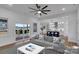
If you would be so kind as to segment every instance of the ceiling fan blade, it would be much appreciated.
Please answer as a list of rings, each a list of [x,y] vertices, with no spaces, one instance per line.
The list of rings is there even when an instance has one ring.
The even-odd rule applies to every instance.
[[[42,10],[48,7],[47,4],[46,6],[42,8]]]
[[[27,8],[37,11],[38,10],[30,7]]]
[[[48,14],[43,11],[41,11],[42,13],[47,15]]]
[[[43,10],[44,12],[48,12],[52,10]]]
[[[35,11],[29,11],[32,12],[37,12]]]
[[[36,6],[39,10],[40,6],[37,4],[36,5]]]
[[[34,15],[38,14],[39,13],[35,13]]]

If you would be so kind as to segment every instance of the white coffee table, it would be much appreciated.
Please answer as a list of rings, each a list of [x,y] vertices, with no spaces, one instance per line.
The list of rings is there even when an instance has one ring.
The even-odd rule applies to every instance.
[[[27,44],[21,47],[17,48],[17,53],[20,54],[37,54],[43,50],[44,49],[46,48],[32,43],[28,43],[30,44]]]

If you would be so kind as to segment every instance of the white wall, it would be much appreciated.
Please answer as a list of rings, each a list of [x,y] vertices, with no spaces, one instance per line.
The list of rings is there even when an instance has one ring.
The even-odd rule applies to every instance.
[[[77,39],[78,37],[77,42],[79,42],[79,9],[78,7],[77,14],[77,19],[78,17],[77,22],[77,27],[78,25],[77,30]]]
[[[77,11],[73,11],[72,13],[64,14],[66,15],[61,14],[61,16],[56,15],[58,16],[53,18],[52,17],[49,19],[41,19],[40,22],[44,24],[45,23],[49,23],[53,21],[64,21],[66,23],[65,26],[65,35],[69,36],[69,39],[72,41],[76,41],[77,43]],[[63,18],[62,19],[62,17],[63,17]],[[43,20],[43,21],[42,22],[42,20]]]
[[[68,18],[68,35],[70,39],[76,42],[78,42],[77,39],[77,13],[75,13],[71,14]]]
[[[52,19],[42,20],[42,19],[38,21],[36,18],[25,16],[27,15],[19,14],[18,13],[8,10],[9,9],[0,8],[0,17],[4,17],[8,18],[8,30],[7,34],[3,35],[0,36],[0,46],[3,45],[7,44],[8,43],[16,41],[15,40],[15,24],[18,23],[26,23],[31,24],[31,30],[30,28],[31,32],[31,36],[34,36],[32,35],[36,34],[40,32],[40,22],[45,23],[51,22],[49,21],[55,19],[56,19],[60,20],[62,16],[63,17],[65,18],[61,20],[68,21],[68,26],[66,25],[68,29],[67,31],[66,29],[66,33],[69,37],[70,38],[74,41],[78,41],[77,42],[79,41],[77,38],[77,13],[75,12],[65,15],[63,15],[59,17],[51,18]],[[37,23],[38,27],[38,32],[37,33],[33,33],[33,23]],[[78,20],[79,18],[79,11],[78,13]],[[69,17],[64,17],[67,16]],[[79,23],[78,24],[79,26]],[[78,28],[79,30],[79,27]],[[78,30],[78,32],[79,32],[79,31]]]
[[[8,18],[8,30],[7,34],[4,34],[0,36],[0,46],[3,45],[8,44],[15,41],[15,24],[18,23],[26,23],[31,24],[31,30],[30,28],[31,32],[31,36],[33,34],[32,30],[33,31],[32,29],[34,28],[32,27],[34,22],[37,22],[38,24],[37,19],[31,17],[25,16],[27,15],[19,14],[17,13],[4,8],[0,8],[0,17],[4,17]]]

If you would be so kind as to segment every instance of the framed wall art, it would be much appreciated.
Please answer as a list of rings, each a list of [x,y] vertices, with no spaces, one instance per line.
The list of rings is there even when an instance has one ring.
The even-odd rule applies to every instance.
[[[8,28],[8,20],[5,18],[0,18],[0,32],[7,32]]]

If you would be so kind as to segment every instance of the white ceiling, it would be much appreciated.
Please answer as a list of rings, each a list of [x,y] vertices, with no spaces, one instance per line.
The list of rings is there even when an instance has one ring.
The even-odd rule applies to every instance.
[[[51,15],[63,13],[76,10],[78,6],[79,5],[69,4],[48,4],[48,7],[46,9],[52,10],[50,11],[52,12],[48,12],[48,15],[44,15],[44,14],[40,17],[43,17]],[[32,11],[32,10],[27,7],[37,8],[36,7],[34,4],[15,4],[11,5],[5,4],[0,4],[0,7],[6,8],[13,11],[20,13],[22,13],[28,15],[32,17],[38,17],[38,15],[33,15],[34,13],[29,12]],[[41,6],[42,7],[46,5],[47,4],[40,4]],[[66,8],[65,9],[63,12],[62,8]]]

